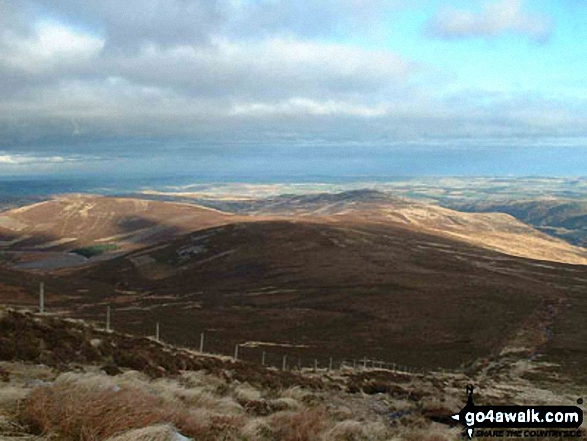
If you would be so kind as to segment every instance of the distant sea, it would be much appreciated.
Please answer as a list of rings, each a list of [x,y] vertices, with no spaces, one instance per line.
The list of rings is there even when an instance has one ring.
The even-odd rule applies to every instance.
[[[6,177],[0,177],[0,197],[16,197],[39,196],[73,193],[87,193],[108,195],[127,194],[147,190],[166,190],[200,184],[205,185],[209,184],[236,183],[260,184],[295,183],[314,183],[337,184],[368,181],[373,182],[382,182],[405,181],[410,179],[405,177],[375,176],[344,176],[340,177],[324,176],[303,176],[305,177],[278,176],[258,178],[247,176],[213,177],[191,176],[149,177],[115,178],[109,177],[105,178],[97,177],[86,178],[78,177]]]
[[[5,196],[27,196],[36,195],[41,196],[46,195],[72,193],[83,193],[114,194],[132,192],[138,191],[144,188],[148,188],[171,185],[176,185],[177,179],[146,178],[114,179],[90,178],[37,177],[26,178],[20,177],[2,177],[0,180],[0,195]]]

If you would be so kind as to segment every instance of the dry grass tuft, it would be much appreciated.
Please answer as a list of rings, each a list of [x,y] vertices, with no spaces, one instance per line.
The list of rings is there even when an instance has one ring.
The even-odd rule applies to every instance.
[[[106,441],[186,441],[191,440],[178,433],[177,431],[173,426],[165,424],[163,425],[157,425],[139,429],[135,429],[118,436],[106,439]]]
[[[88,441],[92,441],[111,437],[126,431],[172,420],[173,416],[169,410],[161,407],[161,403],[156,397],[135,389],[124,389],[120,390],[104,388],[75,387],[70,383],[63,382],[52,386],[45,386],[35,389],[26,401],[19,415],[21,421],[32,429],[33,434],[58,434],[66,439]]]
[[[246,383],[238,385],[234,388],[233,394],[232,394],[237,401],[256,401],[261,400],[262,396],[261,392],[255,388]]]
[[[11,413],[15,411],[22,400],[24,400],[28,392],[29,391],[21,387],[9,386],[0,387],[0,415],[4,413]]]
[[[269,424],[273,437],[272,439],[277,439],[283,441],[312,441],[320,438],[320,434],[325,431],[330,423],[330,419],[324,410],[315,409],[313,410],[304,410],[296,412],[290,411],[278,412],[268,417]]]
[[[388,432],[386,426],[382,423],[368,423],[348,420],[337,423],[329,430],[322,435],[322,441],[382,441],[388,439]]]
[[[116,379],[103,375],[66,373],[62,375],[51,385],[47,385],[36,388],[26,400],[19,414],[19,421],[26,425],[33,433],[47,435],[56,435],[65,440],[96,441],[119,435],[130,430],[139,429],[159,424],[172,424],[179,429],[181,433],[199,440],[216,440],[221,433],[228,434],[237,433],[245,423],[243,417],[228,412],[238,408],[236,403],[222,407],[219,403],[226,404],[226,400],[210,397],[208,402],[200,402],[194,398],[197,394],[190,395],[189,403],[184,403],[185,399],[178,398],[178,393],[191,394],[186,389],[168,382],[141,383],[135,379],[127,383],[128,379],[120,378],[120,385],[115,383]],[[196,407],[198,403],[209,404],[211,408]]]

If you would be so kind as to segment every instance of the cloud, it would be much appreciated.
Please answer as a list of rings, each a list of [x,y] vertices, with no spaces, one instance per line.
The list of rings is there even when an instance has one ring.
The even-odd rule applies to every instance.
[[[427,68],[392,50],[387,44],[368,46],[348,42],[361,40],[361,32],[380,26],[391,26],[387,12],[409,3],[392,0],[287,1],[269,0],[131,0],[124,2],[109,0],[21,0],[0,2],[0,149],[4,150],[3,165],[25,165],[34,158],[65,158],[76,154],[112,157],[159,154],[175,139],[188,140],[190,145],[253,144],[378,144],[469,137],[485,138],[527,134],[532,136],[585,135],[585,107],[576,100],[561,104],[505,96],[493,99],[466,89],[458,96],[446,96],[462,87],[453,78],[441,79],[434,67]],[[488,37],[512,31],[537,39],[547,34],[546,19],[524,12],[521,1],[489,4],[480,14],[442,9],[430,25],[436,36],[451,38],[470,36]]]
[[[75,162],[81,160],[73,157],[51,156],[47,157],[39,156],[16,154],[0,154],[0,165],[18,165],[41,164],[60,164],[68,162]]]
[[[299,98],[293,98],[286,101],[268,104],[266,103],[255,103],[237,104],[232,107],[232,114],[237,115],[257,116],[278,115],[317,115],[324,116],[337,115],[367,117],[374,117],[386,115],[387,111],[385,107],[379,106],[370,107],[365,105],[330,100],[322,102],[309,99]]]
[[[218,120],[235,116],[290,113],[310,115],[344,115],[367,116],[381,112],[377,103],[364,104],[365,99],[379,100],[404,88],[414,66],[394,53],[384,50],[370,50],[356,46],[276,37],[247,42],[225,38],[215,38],[205,45],[177,45],[170,47],[147,43],[137,52],[105,53],[103,39],[58,27],[40,27],[36,33],[20,40],[12,38],[0,42],[0,62],[11,68],[0,72],[15,83],[0,101],[0,129],[4,135],[0,145],[14,144],[16,140],[57,139],[60,133],[67,141],[86,136],[163,136],[167,133],[192,134],[206,124],[219,124]]]
[[[227,18],[224,14],[225,0],[168,0],[164,1],[154,0],[127,0],[123,2],[118,0],[39,0],[35,2],[47,14],[61,21],[70,23],[76,26],[95,29],[105,38],[109,50],[138,50],[145,42],[155,42],[162,45],[171,46],[178,44],[205,44],[210,36],[218,32]]]
[[[551,35],[553,25],[552,21],[548,16],[524,12],[524,0],[501,0],[494,2],[487,3],[481,11],[477,13],[460,10],[450,7],[441,8],[425,25],[425,34],[431,37],[446,39],[471,38],[493,38],[508,33],[514,33],[525,36],[534,41],[544,41]]]
[[[61,69],[65,65],[71,65],[86,61],[97,56],[104,47],[104,40],[99,38],[76,31],[56,23],[42,22],[36,26],[35,33],[25,38],[21,38],[9,32],[4,33],[1,43],[0,61],[7,67],[19,69],[25,72],[40,73],[57,67]]]
[[[392,84],[405,81],[412,67],[409,63],[394,53],[383,50],[367,50],[356,46],[331,43],[312,42],[289,38],[268,38],[252,42],[242,42],[223,38],[214,40],[207,47],[180,46],[168,49],[153,45],[146,47],[136,56],[122,57],[112,61],[107,68],[111,74],[120,76],[137,83],[170,87],[174,90],[184,92],[192,96],[211,96],[230,98],[247,96],[253,98],[279,98],[303,95],[320,95],[325,96],[342,93],[374,93]]]
[[[372,24],[377,17],[397,8],[405,7],[405,3],[399,0],[329,0],[313,1],[237,0],[128,0],[123,2],[118,0],[36,0],[35,4],[41,5],[48,14],[75,24],[98,29],[107,40],[108,50],[135,51],[147,42],[169,47],[176,45],[205,45],[213,38],[221,35],[248,39],[277,34],[283,34],[306,38],[327,35],[334,31],[350,28],[355,32]]]

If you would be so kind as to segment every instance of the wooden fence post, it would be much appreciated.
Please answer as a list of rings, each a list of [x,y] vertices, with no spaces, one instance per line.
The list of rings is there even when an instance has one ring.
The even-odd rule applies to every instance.
[[[39,310],[41,314],[43,314],[45,309],[44,307],[45,305],[45,297],[44,286],[44,282],[40,282],[39,289]]]

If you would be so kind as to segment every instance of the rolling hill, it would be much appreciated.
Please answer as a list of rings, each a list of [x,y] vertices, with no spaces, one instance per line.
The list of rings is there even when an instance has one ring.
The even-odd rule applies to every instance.
[[[500,212],[509,214],[517,219],[553,236],[561,238],[572,244],[585,247],[587,243],[587,203],[582,201],[561,199],[533,199],[531,200],[511,200],[495,201],[489,200],[464,203],[455,203],[448,205],[452,208],[463,211],[472,212]]]
[[[565,368],[581,378],[587,355],[581,343],[587,336],[587,327],[575,323],[586,313],[587,303],[582,295],[587,279],[584,250],[543,234],[505,214],[462,213],[373,191],[279,197],[245,202],[231,214],[208,207],[170,202],[72,195],[5,212],[0,216],[11,253],[69,256],[74,248],[113,244],[119,248],[87,260],[82,268],[36,275],[18,289],[18,281],[6,283],[5,303],[35,305],[37,280],[46,280],[48,306],[60,314],[103,321],[107,304],[113,308],[113,323],[118,329],[141,334],[153,334],[155,321],[160,323],[163,337],[173,343],[198,346],[201,332],[205,332],[208,349],[229,354],[240,343],[243,356],[258,360],[262,351],[327,362],[330,357],[359,359],[365,357],[424,368],[465,366],[513,350],[529,356],[540,353],[564,363]]]
[[[508,214],[493,212],[484,212],[489,210],[471,210],[469,206],[463,207],[465,212],[444,208],[434,204],[424,203],[411,199],[397,197],[390,193],[373,190],[364,189],[334,193],[323,193],[275,196],[259,199],[239,199],[231,201],[226,197],[216,200],[195,198],[191,201],[245,216],[266,218],[277,217],[287,219],[291,218],[316,219],[320,222],[361,222],[393,225],[454,239],[504,253],[533,259],[578,264],[587,264],[587,249],[571,245],[567,242],[540,231],[517,219],[515,213]],[[164,196],[151,194],[146,196],[153,198],[159,198]],[[189,201],[190,199],[183,196],[179,200]],[[172,195],[165,198],[173,201]],[[475,214],[469,211],[483,211]]]
[[[576,314],[584,313],[586,305],[581,295],[587,276],[587,267],[540,262],[509,256],[450,239],[387,224],[342,222],[330,224],[297,220],[238,223],[206,229],[162,244],[140,250],[77,272],[78,280],[118,287],[116,292],[86,295],[77,313],[88,319],[102,317],[105,304],[115,304],[118,323],[128,332],[151,333],[156,320],[160,322],[166,339],[178,343],[197,346],[201,331],[207,334],[207,342],[219,352],[229,353],[238,342],[254,360],[265,350],[325,361],[331,356],[359,359],[364,356],[420,367],[454,367],[475,362],[478,358],[494,356],[512,345],[528,355],[560,341],[562,352],[572,347],[577,363],[587,355],[575,336],[584,336],[584,326],[565,330],[553,338],[549,330],[568,313],[566,305],[572,304]]]
[[[65,195],[0,213],[0,247],[22,267],[29,268],[49,269],[85,263],[86,258],[101,254],[108,256],[169,239],[187,232],[232,221],[233,215],[208,208],[184,204],[87,195]]]

